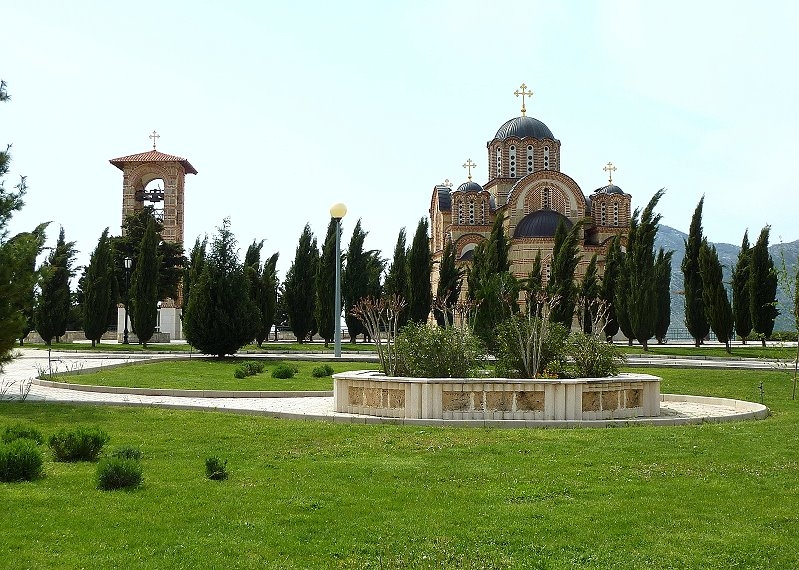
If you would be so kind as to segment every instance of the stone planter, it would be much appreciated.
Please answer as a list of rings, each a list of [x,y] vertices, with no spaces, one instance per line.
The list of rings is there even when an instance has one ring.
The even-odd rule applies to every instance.
[[[652,375],[626,373],[606,378],[555,379],[457,378],[424,378],[388,377],[376,371],[354,371],[334,374],[334,408],[336,412],[381,417],[456,420],[594,420],[660,416],[660,378]]]

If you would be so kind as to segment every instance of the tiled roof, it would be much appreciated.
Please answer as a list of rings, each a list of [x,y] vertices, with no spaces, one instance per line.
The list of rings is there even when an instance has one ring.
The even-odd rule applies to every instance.
[[[197,174],[197,170],[193,167],[187,159],[180,157],[163,153],[156,150],[152,150],[147,152],[111,159],[109,162],[121,170],[123,170],[126,163],[135,162],[179,162],[187,173],[193,174]]]

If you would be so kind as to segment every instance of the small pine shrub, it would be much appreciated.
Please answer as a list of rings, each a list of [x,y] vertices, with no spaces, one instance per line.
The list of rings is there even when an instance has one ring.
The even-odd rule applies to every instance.
[[[264,365],[262,362],[252,361],[246,361],[237,366],[237,367],[234,371],[234,378],[241,379],[261,373],[264,371]]]
[[[141,460],[142,456],[141,450],[135,447],[131,446],[124,446],[115,450],[111,455],[113,457],[125,459],[132,459],[137,461]]]
[[[273,369],[271,376],[272,378],[281,379],[288,379],[294,377],[298,370],[291,366],[284,364],[280,364]]]
[[[2,443],[10,443],[18,439],[28,439],[36,442],[37,445],[41,445],[44,440],[42,434],[35,428],[20,423],[5,428],[2,438]]]
[[[325,365],[315,367],[312,371],[312,376],[316,378],[320,378],[330,376],[334,373],[333,368],[328,364],[323,364]]]
[[[107,433],[99,427],[79,426],[71,432],[63,429],[50,437],[49,444],[57,461],[73,462],[78,461],[96,461],[103,447],[110,439]]]
[[[117,456],[103,459],[99,463],[97,469],[97,487],[102,490],[112,490],[126,488],[136,488],[141,484],[142,478],[142,466],[138,459],[122,457]]]
[[[21,438],[0,446],[0,482],[12,482],[33,480],[41,476],[43,468],[43,458],[42,453],[35,441],[27,438]]]
[[[217,481],[227,479],[229,474],[226,468],[227,460],[222,460],[215,456],[207,458],[205,462],[206,476],[209,479]]]

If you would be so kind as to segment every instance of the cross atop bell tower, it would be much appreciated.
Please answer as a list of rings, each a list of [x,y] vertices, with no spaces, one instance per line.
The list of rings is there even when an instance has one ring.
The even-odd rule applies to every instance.
[[[142,210],[146,204],[154,207],[156,215],[163,224],[162,238],[169,242],[184,242],[184,187],[186,174],[197,174],[196,170],[187,159],[163,153],[155,149],[156,140],[161,136],[154,131],[149,137],[153,140],[153,150],[112,159],[108,161],[123,172],[122,207],[122,222],[129,215]]]

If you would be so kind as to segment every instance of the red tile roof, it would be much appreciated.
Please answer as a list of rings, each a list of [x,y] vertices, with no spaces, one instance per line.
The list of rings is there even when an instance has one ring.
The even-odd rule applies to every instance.
[[[197,174],[197,170],[191,165],[187,159],[180,157],[163,153],[156,150],[152,150],[147,152],[111,159],[109,162],[121,170],[123,170],[126,163],[135,162],[180,162],[186,172],[192,174]]]

